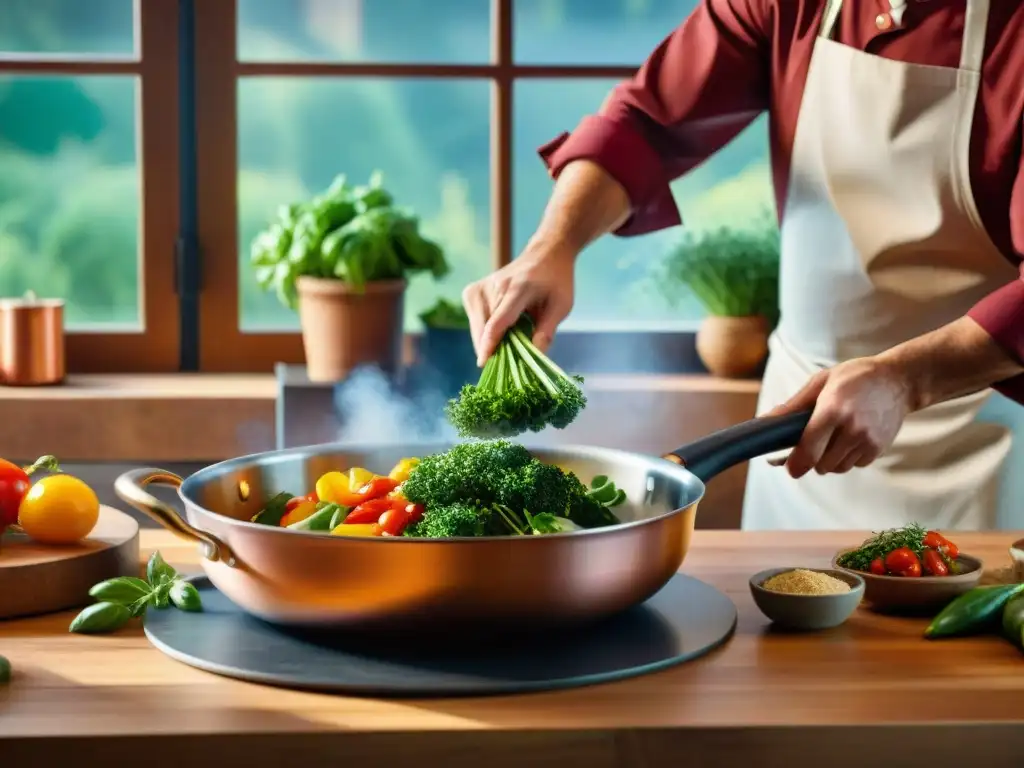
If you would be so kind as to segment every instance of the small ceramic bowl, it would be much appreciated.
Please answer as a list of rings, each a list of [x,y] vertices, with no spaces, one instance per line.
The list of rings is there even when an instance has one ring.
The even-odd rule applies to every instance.
[[[1016,541],[1011,545],[1009,550],[1013,563],[1015,580],[1019,582],[1024,582],[1024,538]]]
[[[829,575],[845,582],[851,586],[850,592],[826,595],[799,595],[776,592],[765,589],[762,584],[775,575],[797,569],[792,567],[769,569],[756,574],[750,578],[750,589],[755,603],[764,615],[780,627],[793,630],[821,630],[835,627],[845,622],[858,606],[864,594],[864,580],[857,574],[844,570],[812,568],[805,569]]]
[[[960,553],[956,561],[962,571],[957,574],[943,577],[927,576],[912,578],[892,576],[883,576],[841,567],[837,564],[838,558],[853,548],[837,552],[832,562],[833,568],[845,573],[854,574],[862,578],[865,584],[864,602],[879,612],[918,614],[940,609],[961,594],[977,586],[983,572],[983,564],[980,559]]]

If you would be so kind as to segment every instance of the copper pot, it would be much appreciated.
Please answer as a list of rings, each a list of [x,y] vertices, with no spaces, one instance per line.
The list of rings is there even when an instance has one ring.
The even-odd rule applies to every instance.
[[[18,299],[12,298],[0,299],[0,384],[11,386],[33,386],[57,384],[65,379],[65,345],[63,321],[64,302],[60,300],[38,299],[30,296]]]
[[[536,457],[587,478],[605,474],[627,493],[628,503],[616,509],[621,525],[553,535],[439,539],[335,537],[248,522],[270,497],[281,491],[304,494],[324,472],[358,466],[381,471],[406,456],[420,456],[446,449],[444,445],[343,446],[327,445],[268,452],[226,461],[202,469],[185,480],[160,469],[136,469],[119,476],[114,487],[120,498],[183,537],[203,545],[202,567],[214,585],[243,610],[265,620],[281,624],[359,629],[420,630],[466,625],[514,627],[581,623],[605,617],[643,602],[665,585],[682,564],[689,547],[705,482],[728,468],[756,456],[795,446],[810,416],[810,411],[778,417],[761,417],[712,434],[660,458],[604,448],[574,447],[532,450]],[[146,490],[157,483],[176,487],[185,509],[185,519]]]

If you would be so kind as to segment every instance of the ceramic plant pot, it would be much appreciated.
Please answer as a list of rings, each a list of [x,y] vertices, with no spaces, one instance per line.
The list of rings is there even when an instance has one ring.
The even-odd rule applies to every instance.
[[[405,280],[383,281],[368,283],[363,292],[356,292],[339,280],[300,276],[297,281],[299,312],[308,376],[312,382],[340,381],[359,366],[376,365],[386,374],[394,374],[400,369],[402,357],[403,315],[404,292],[407,284]]]
[[[766,319],[760,316],[729,317],[721,316],[709,316],[702,323],[696,337],[696,348],[701,361],[713,375],[728,378],[742,378],[756,373],[764,362],[768,353],[768,329]]]

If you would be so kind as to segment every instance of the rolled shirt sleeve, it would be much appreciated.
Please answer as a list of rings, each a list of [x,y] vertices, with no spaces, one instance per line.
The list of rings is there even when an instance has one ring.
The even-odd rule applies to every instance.
[[[1003,348],[1018,361],[1024,364],[1024,264],[1022,264],[1020,278],[990,294],[972,308],[968,314],[975,321]],[[1024,374],[996,384],[996,390],[1024,405]],[[1024,210],[1019,215],[1024,216]]]
[[[770,97],[770,10],[768,0],[702,0],[689,18],[658,46],[632,79],[615,87],[598,113],[584,118],[573,134],[563,134],[538,150],[553,178],[572,161],[586,159],[597,163],[622,185],[631,201],[632,215],[616,234],[625,236],[643,234],[682,223],[669,184],[718,151],[768,108]]]

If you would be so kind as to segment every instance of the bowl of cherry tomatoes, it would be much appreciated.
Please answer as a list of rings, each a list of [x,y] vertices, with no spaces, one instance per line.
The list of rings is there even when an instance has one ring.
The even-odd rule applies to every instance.
[[[983,572],[982,560],[960,551],[956,543],[941,533],[916,524],[906,526],[877,533],[857,547],[841,550],[833,559],[831,567],[859,575],[865,582],[864,603],[876,610],[890,612],[928,612],[941,607],[978,584]]]

